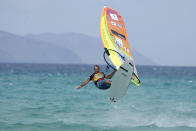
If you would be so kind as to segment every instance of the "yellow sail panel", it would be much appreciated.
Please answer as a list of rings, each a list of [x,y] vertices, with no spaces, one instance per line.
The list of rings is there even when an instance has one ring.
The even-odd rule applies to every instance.
[[[118,52],[128,60],[128,59],[132,61],[132,63],[134,66],[134,70],[132,82],[138,86],[140,82],[138,77],[136,69],[134,63],[131,53],[129,44],[128,40],[125,26],[123,18],[122,18],[118,12],[110,8],[106,7],[104,7],[101,15],[100,26],[100,32],[102,41],[104,48],[109,49],[109,58],[113,64],[117,69],[123,64],[124,60],[122,60],[122,56],[121,58],[117,53],[115,53]],[[114,49],[116,52],[113,51]]]

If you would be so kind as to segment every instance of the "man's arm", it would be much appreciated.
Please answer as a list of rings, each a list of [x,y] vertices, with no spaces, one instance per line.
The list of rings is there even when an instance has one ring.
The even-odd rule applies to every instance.
[[[80,86],[76,87],[76,89],[80,89],[81,88],[87,84],[89,84],[87,83],[91,80],[90,79],[89,77],[87,80],[83,82]]]
[[[117,70],[115,68],[114,70],[111,74],[107,75],[105,75],[106,80],[107,79],[111,79]]]

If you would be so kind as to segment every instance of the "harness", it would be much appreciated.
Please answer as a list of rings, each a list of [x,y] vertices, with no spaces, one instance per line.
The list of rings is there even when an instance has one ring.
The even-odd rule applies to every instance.
[[[101,78],[96,81],[98,82],[102,80],[104,80],[104,78]]]

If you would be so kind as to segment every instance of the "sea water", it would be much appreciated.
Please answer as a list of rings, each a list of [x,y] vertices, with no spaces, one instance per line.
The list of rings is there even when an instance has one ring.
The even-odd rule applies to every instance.
[[[141,80],[141,86],[137,87],[133,85],[130,86],[126,94],[119,102],[111,103],[108,96],[110,90],[101,90],[95,87],[92,82],[79,90],[75,88],[88,78],[88,77],[93,71],[93,65],[77,65],[43,64],[0,64],[0,131],[63,131],[67,130],[74,131],[131,131],[196,131],[196,68],[192,67],[170,67],[148,66],[138,66],[137,68],[139,76]],[[104,71],[106,67],[102,66],[102,71]]]

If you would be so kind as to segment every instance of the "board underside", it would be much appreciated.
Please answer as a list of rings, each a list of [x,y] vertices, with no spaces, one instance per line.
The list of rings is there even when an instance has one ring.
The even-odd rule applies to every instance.
[[[117,101],[125,95],[128,88],[130,84],[131,77],[133,72],[133,68],[131,63],[128,61],[124,63],[123,63],[118,70],[114,75],[112,79],[112,83],[111,85],[109,94],[111,102],[115,102]]]

